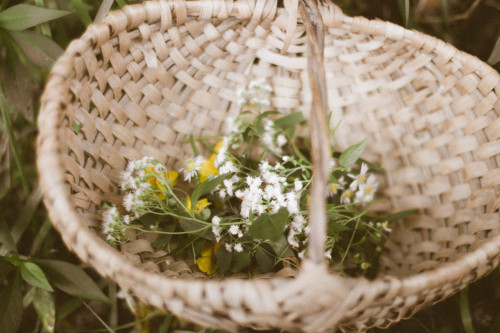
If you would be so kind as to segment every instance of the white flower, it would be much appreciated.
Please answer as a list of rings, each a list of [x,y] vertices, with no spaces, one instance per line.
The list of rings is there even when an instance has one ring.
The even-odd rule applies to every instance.
[[[329,169],[331,170],[335,168],[336,166],[337,168],[337,161],[333,158],[332,157],[329,161]]]
[[[237,235],[239,231],[239,226],[237,225],[231,225],[229,229],[229,232],[233,235]]]
[[[269,96],[270,92],[272,92],[272,87],[268,84],[266,82],[265,78],[260,78],[250,82],[247,90],[241,89],[237,89],[238,103],[243,106],[249,103],[258,106],[266,106],[270,105]]]
[[[233,187],[234,183],[238,181],[238,177],[236,176],[234,176],[230,179],[224,179],[223,182],[224,186],[226,187],[227,193],[229,196],[233,196],[234,195],[233,191]],[[239,196],[237,195],[237,197],[241,197]]]
[[[294,182],[294,190],[297,192],[303,189],[303,185],[302,181],[298,180],[300,179],[295,179]]]
[[[201,166],[205,160],[202,156],[199,155],[195,157],[185,160],[183,166],[180,170],[180,171],[184,173],[184,180],[190,182],[192,177],[194,177],[201,168]]]
[[[298,232],[302,232],[303,229],[306,223],[304,216],[300,215],[295,215],[292,220],[291,227],[294,229]]]
[[[299,246],[299,244],[295,238],[295,234],[296,234],[294,229],[290,229],[290,230],[287,236],[287,241],[290,246],[294,248],[298,248]]]
[[[227,252],[232,252],[232,248],[230,244],[228,243],[224,243],[225,248]]]
[[[288,192],[286,195],[286,207],[290,214],[297,214],[299,213],[299,209],[298,200],[297,196],[295,192]]]
[[[218,216],[214,216],[212,219],[212,223],[217,226],[220,224],[221,218]]]
[[[327,252],[324,253],[324,257],[328,259],[332,259],[331,253],[327,251]]]
[[[259,169],[262,173],[268,171],[269,166],[269,162],[266,160],[262,160],[264,161],[261,161],[259,165]]]
[[[219,174],[221,175],[229,173],[233,173],[238,171],[237,167],[236,167],[232,161],[226,161],[219,169]]]
[[[222,146],[220,147],[215,160],[213,164],[217,167],[223,163],[226,159],[227,155],[227,150],[229,143],[229,137],[226,136],[222,141]]]
[[[220,197],[220,198],[224,199],[226,197],[227,193],[225,189],[223,189],[218,192],[218,193]]]
[[[305,256],[305,252],[303,251],[299,252],[298,255],[299,259],[303,260]]]
[[[102,228],[104,233],[108,235],[109,235],[115,223],[115,218],[116,214],[118,214],[117,208],[114,206],[105,211],[103,214],[103,221]]]
[[[255,210],[258,216],[259,216],[265,212],[265,206],[261,204],[259,204],[258,206],[257,204],[256,210]]]
[[[234,245],[234,249],[235,251],[240,253],[243,252],[243,248],[241,244],[239,243],[238,243]]]
[[[354,195],[354,191],[349,188],[349,189],[344,190],[341,196],[341,203],[346,204],[351,203],[352,199],[352,198]]]
[[[276,139],[276,143],[278,147],[282,147],[283,146],[288,142],[286,138],[283,134],[279,134]]]
[[[327,188],[327,194],[328,196],[332,196],[336,195],[339,190],[343,189],[343,185],[340,183],[330,183]]]
[[[367,179],[368,164],[362,163],[360,172],[358,175],[352,174],[347,174],[350,178],[354,179],[352,183],[351,182],[350,187],[354,192],[361,185],[365,183]]]
[[[372,201],[374,198],[374,196],[378,186],[375,176],[371,175],[370,174],[365,182],[359,185],[359,189],[356,193],[356,201],[359,202]]]
[[[212,232],[214,235],[216,239],[216,242],[220,242],[221,237],[220,232],[220,228],[217,226],[212,226]]]
[[[228,117],[225,119],[225,123],[227,130],[228,133],[237,133],[237,134],[241,133],[242,128],[241,130],[242,121],[237,117]],[[242,102],[240,102],[241,98],[238,102],[238,104],[243,105],[246,103],[244,99],[242,99]]]
[[[123,202],[125,209],[130,212],[132,209],[134,201],[134,197],[132,193],[127,193],[124,197]]]
[[[384,231],[385,230],[387,232],[391,232],[392,230],[392,229],[388,227],[388,221],[385,221],[380,224]]]

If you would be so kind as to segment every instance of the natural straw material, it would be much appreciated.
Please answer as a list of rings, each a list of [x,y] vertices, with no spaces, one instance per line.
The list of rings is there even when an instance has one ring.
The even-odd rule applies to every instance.
[[[324,59],[329,108],[333,111],[333,122],[341,121],[333,147],[339,151],[367,136],[366,158],[380,163],[386,170],[382,184],[386,204],[378,208],[390,211],[418,208],[421,213],[394,226],[382,258],[382,271],[376,280],[354,279],[327,274],[325,265],[304,260],[296,278],[203,280],[189,273],[190,263],[161,258],[163,253],[153,253],[149,240],[139,238],[117,251],[99,237],[102,202],[120,203],[118,183],[127,161],[150,155],[172,168],[192,153],[185,137],[220,134],[225,118],[238,112],[236,91],[255,78],[265,77],[274,89],[270,100],[275,108],[284,113],[300,110],[307,114],[312,100],[307,71],[306,35],[297,0],[284,1],[285,8],[277,8],[277,1],[256,0],[226,1],[148,2],[111,13],[99,24],[91,25],[80,39],[73,41],[53,69],[42,100],[39,118],[38,165],[43,196],[53,222],[68,246],[85,262],[150,304],[203,325],[236,330],[241,326],[261,328],[279,327],[289,331],[360,330],[375,326],[384,327],[450,295],[493,270],[499,261],[500,245],[500,167],[500,77],[493,69],[476,59],[435,38],[385,22],[348,17],[328,1],[320,7],[325,28]]]

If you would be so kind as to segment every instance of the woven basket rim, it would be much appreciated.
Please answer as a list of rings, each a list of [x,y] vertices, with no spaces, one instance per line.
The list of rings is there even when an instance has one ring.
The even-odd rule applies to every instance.
[[[199,289],[203,285],[220,286],[231,280],[243,286],[251,284],[276,284],[292,286],[296,281],[285,280],[265,281],[225,279],[221,281],[185,281],[164,277],[156,273],[141,270],[100,238],[91,233],[82,217],[77,213],[70,200],[64,176],[63,146],[61,140],[57,135],[60,123],[66,108],[64,94],[70,91],[68,83],[66,92],[50,90],[55,86],[64,85],[66,80],[71,74],[70,64],[73,58],[90,45],[98,46],[108,39],[102,39],[103,30],[111,38],[116,37],[119,33],[148,20],[148,16],[153,10],[174,7],[171,3],[161,1],[131,5],[110,14],[100,23],[89,26],[81,38],[71,42],[64,54],[54,66],[42,98],[41,108],[38,121],[39,133],[37,144],[37,163],[43,199],[56,228],[62,235],[66,244],[85,262],[90,263],[100,273],[118,282],[138,280],[145,284],[136,289],[145,288],[161,290],[161,294],[170,293],[175,289],[182,291],[191,288]],[[354,281],[365,290],[389,290],[394,293],[399,292],[404,295],[413,295],[425,289],[434,288],[451,281],[465,281],[471,271],[486,266],[500,251],[500,235],[490,238],[473,251],[465,254],[460,258],[431,270],[404,277],[390,276],[369,281],[361,278],[352,278],[328,273],[324,265],[317,265],[303,261],[297,280],[314,280],[317,273],[324,274],[340,288],[348,281]],[[453,58],[473,66],[485,76],[491,76],[493,80],[500,81],[500,75],[492,68],[477,58],[461,51],[449,44],[419,32],[407,30],[395,24],[358,17],[347,17],[334,4],[323,10],[329,15],[325,22],[326,27],[346,28],[351,31],[385,37],[432,48],[437,58],[447,61]],[[227,3],[223,1],[202,2],[194,1],[189,3],[187,15],[208,18],[220,18]],[[250,16],[243,8],[242,2],[231,3],[233,7],[226,15],[240,19],[259,19],[256,15]],[[137,13],[135,22],[126,22],[119,27],[115,26],[116,18],[125,15],[128,19],[132,12]],[[257,1],[254,6],[263,6],[263,1]],[[336,288],[333,284],[324,288]]]

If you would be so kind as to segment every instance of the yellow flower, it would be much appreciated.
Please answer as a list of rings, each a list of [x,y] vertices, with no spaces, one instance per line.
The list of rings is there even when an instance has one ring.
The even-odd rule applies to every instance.
[[[202,182],[206,181],[209,175],[219,175],[218,169],[216,168],[214,163],[216,158],[216,154],[212,154],[211,156],[202,163],[200,171],[200,182]]]
[[[156,172],[155,168],[152,166],[146,166],[145,171],[145,175],[150,177],[146,180],[152,187],[156,187],[159,191],[156,195],[161,200],[165,199],[165,194],[167,190],[164,185],[165,183],[172,187],[176,185],[178,176],[178,172],[174,171],[164,171],[160,174]]]
[[[210,202],[205,198],[202,199],[197,201],[197,202],[194,209],[194,213],[197,214],[199,213],[205,208],[212,204],[211,202]],[[192,211],[192,206],[190,197],[187,197],[186,202],[186,207],[188,211]]]
[[[211,274],[215,273],[217,269],[217,265],[213,262],[212,258],[216,253],[217,249],[223,242],[219,242],[212,244],[209,243],[205,245],[201,252],[199,257],[196,259],[196,263],[200,270],[201,271],[207,274]]]
[[[224,141],[222,140],[220,140],[216,145],[214,148],[215,153],[219,153],[220,150],[224,144]]]
[[[168,171],[167,174],[168,179],[170,182],[170,186],[173,187],[177,184],[177,181],[179,173],[176,171]]]

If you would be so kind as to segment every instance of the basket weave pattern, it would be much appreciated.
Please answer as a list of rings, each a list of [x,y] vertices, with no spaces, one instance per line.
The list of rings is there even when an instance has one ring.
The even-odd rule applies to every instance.
[[[340,328],[358,330],[374,326],[384,327],[450,295],[492,270],[500,261],[500,187],[500,76],[486,64],[432,37],[385,22],[346,17],[332,4],[321,7],[325,28],[325,66],[328,88],[328,99],[334,122],[342,120],[333,146],[339,151],[367,136],[366,158],[378,162],[387,170],[382,183],[386,203],[377,208],[389,211],[418,208],[421,213],[395,226],[383,254],[381,276],[372,282],[326,274],[326,268],[306,261],[295,279],[200,281],[171,278],[190,270],[186,263],[165,263],[144,238],[123,246],[124,256],[98,237],[102,202],[121,203],[118,184],[127,161],[152,156],[172,168],[192,153],[189,143],[182,142],[187,137],[220,135],[226,117],[239,113],[236,92],[254,78],[265,77],[273,88],[271,104],[283,114],[299,110],[307,114],[311,101],[307,70],[305,31],[298,14],[296,1],[285,1],[285,8],[277,8],[277,1],[213,1],[199,2],[148,2],[108,14],[103,23],[90,26],[81,38],[72,42],[63,57],[55,64],[43,97],[39,119],[38,162],[42,191],[53,222],[68,246],[84,261],[148,303],[204,325],[235,330],[240,326],[260,328],[278,327],[289,330],[318,331]],[[82,124],[81,131],[75,131],[74,124]]]

